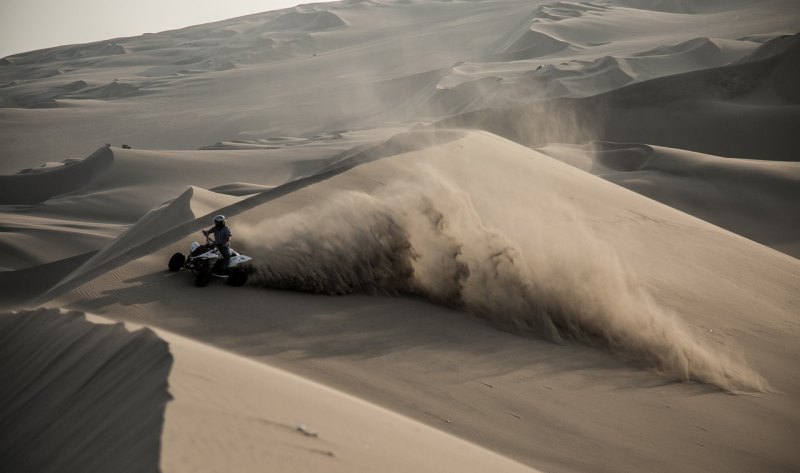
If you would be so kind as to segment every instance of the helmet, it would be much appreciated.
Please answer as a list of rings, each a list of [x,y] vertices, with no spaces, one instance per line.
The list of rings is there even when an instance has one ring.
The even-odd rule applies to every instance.
[[[221,228],[221,227],[225,226],[225,217],[222,215],[217,215],[214,219],[214,223],[215,227]]]

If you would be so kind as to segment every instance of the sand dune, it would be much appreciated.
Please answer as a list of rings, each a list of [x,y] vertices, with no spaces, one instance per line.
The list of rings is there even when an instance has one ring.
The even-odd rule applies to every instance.
[[[19,258],[21,253],[32,253],[25,261],[43,263],[102,248],[110,237],[118,236],[127,226],[136,222],[154,207],[178,197],[178,192],[194,184],[198,186],[241,188],[236,182],[244,169],[248,169],[249,178],[258,180],[264,188],[302,176],[327,165],[330,153],[347,145],[342,143],[330,143],[315,147],[297,148],[293,151],[275,150],[222,150],[197,152],[158,152],[112,148],[101,148],[86,159],[57,166],[34,168],[32,172],[0,177],[5,186],[0,193],[4,205],[17,204],[3,209],[5,228],[30,228],[4,241],[1,246],[4,262],[0,267],[20,268],[26,265],[12,262],[8,258]],[[46,230],[50,232],[52,241],[45,246],[27,237]],[[223,159],[235,160],[236,166],[216,165]],[[199,206],[205,214],[217,207],[203,204]],[[76,246],[70,234],[82,240]],[[142,186],[149,188],[145,196],[140,191]],[[25,243],[14,244],[19,239]]]
[[[234,196],[243,196],[255,194],[269,189],[272,187],[263,185],[246,183],[237,182],[235,183],[227,184],[210,189],[212,192]]]
[[[59,166],[53,166],[36,171],[35,169],[12,176],[0,176],[0,205],[33,204],[42,202],[56,195],[67,193],[84,187],[108,170],[113,164],[114,157],[109,149],[100,149],[87,158],[78,162],[69,162]]]
[[[452,68],[451,73],[439,83],[442,88],[462,87],[468,83],[477,83],[490,77],[496,80],[482,89],[483,94],[492,96],[473,109],[514,101],[529,102],[544,98],[571,97],[587,97],[619,88],[631,82],[645,81],[659,77],[724,65],[739,61],[745,62],[767,56],[761,54],[755,55],[755,50],[761,50],[761,43],[747,39],[726,39],[698,37],[673,45],[663,45],[650,50],[633,52],[628,54],[587,55],[587,59],[573,59],[577,45],[568,52],[551,57],[538,58],[534,61],[515,58],[509,62],[499,62],[505,58],[498,56],[494,62],[484,63],[474,62]],[[553,39],[532,38],[532,42],[539,48],[552,43]],[[449,109],[452,114],[466,110]],[[570,43],[559,42],[565,48]]]
[[[529,331],[539,336],[559,340],[563,337],[591,340],[597,336],[603,345],[623,335],[594,328],[586,317],[596,317],[590,312],[583,314],[583,308],[563,306],[566,300],[582,296],[574,293],[560,300],[556,288],[548,288],[545,282],[552,277],[545,274],[539,276],[527,274],[534,267],[542,268],[542,262],[529,261],[525,266],[518,266],[514,261],[527,253],[529,258],[535,253],[520,246],[511,235],[489,231],[475,235],[473,244],[451,239],[462,238],[468,227],[477,224],[463,224],[466,228],[453,230],[453,234],[436,232],[428,236],[414,236],[408,225],[425,225],[414,212],[404,218],[405,208],[401,190],[407,186],[413,195],[418,193],[412,190],[418,185],[431,186],[412,182],[389,185],[385,177],[373,177],[378,182],[383,182],[391,190],[386,196],[362,200],[359,194],[342,194],[342,203],[333,198],[332,208],[322,207],[320,215],[305,217],[299,209],[299,216],[288,214],[286,224],[279,220],[270,222],[262,230],[245,228],[243,234],[244,244],[261,234],[282,238],[275,242],[275,250],[263,248],[268,253],[261,258],[271,262],[260,275],[261,284],[271,287],[287,288],[327,293],[420,293],[433,299],[458,307],[464,306],[468,311],[487,317],[502,328],[525,333]],[[255,212],[273,199],[273,194],[278,198],[288,193],[281,187],[265,191],[239,203],[232,197],[200,190],[189,190],[169,205],[159,208],[148,214],[107,248],[87,262],[78,273],[102,274],[104,265],[124,263],[126,255],[138,255],[145,248],[151,252],[180,234],[180,229],[199,227],[203,222],[194,223],[197,217],[207,217],[216,211],[230,213],[253,208],[248,212]],[[352,165],[379,160],[386,155],[413,149],[419,145],[409,148],[408,144],[422,142],[427,138],[422,134],[411,134],[396,138],[376,150],[367,150],[346,158],[329,171],[311,177],[302,188],[295,184],[287,185],[295,194],[306,186],[329,180],[332,176],[348,175]],[[377,226],[365,234],[385,235],[379,247],[371,248],[368,241],[360,241],[360,234],[350,234],[349,231],[360,231],[361,226],[352,221],[344,226],[344,234],[319,235],[322,228],[318,227],[327,214],[336,214],[350,208],[362,209],[364,215],[356,214],[351,218],[363,219]],[[417,212],[429,219],[451,219],[462,220],[475,211],[475,196],[465,216],[446,216],[438,206],[462,205],[447,202],[470,188],[470,195],[480,191],[470,182],[448,190],[451,184],[444,184],[443,195],[423,196],[421,203],[411,205],[423,205]],[[472,293],[467,289],[478,282],[471,282],[471,277],[486,278],[491,274],[481,275],[481,267],[471,267],[470,260],[478,264],[493,253],[498,265],[510,264],[509,273],[483,281],[478,285],[497,284],[499,289],[513,291],[507,296]],[[434,245],[427,251],[437,254],[464,253],[466,260],[454,259],[452,268],[436,255],[437,267],[429,267],[423,252],[425,247],[414,244],[414,238],[423,238],[423,242]],[[532,299],[518,308],[506,307],[497,312],[487,304],[494,296],[513,301],[527,293],[532,294]],[[477,152],[491,147],[494,141],[476,137],[459,146]],[[660,366],[673,376],[686,377],[699,376],[690,368],[685,372],[666,366]],[[562,220],[580,209],[575,203],[562,210],[565,216],[547,216],[547,220]],[[636,295],[637,288],[631,294],[633,305],[642,308],[650,304],[647,297]],[[312,242],[303,241],[305,233],[323,241],[325,246],[315,250]],[[566,224],[579,230],[584,227],[583,219],[573,215],[574,221],[567,219]],[[629,291],[631,282],[623,279],[615,293]],[[441,229],[451,225],[445,220],[431,220]],[[624,353],[633,348],[623,341],[618,348]],[[350,254],[357,259],[343,265],[341,259]],[[303,227],[303,221],[313,222],[316,231]],[[607,235],[610,230],[597,227],[596,233]],[[597,219],[596,211],[579,210]],[[615,266],[614,256],[602,266]],[[625,312],[618,308],[609,310],[609,315]],[[508,223],[494,221],[494,226],[505,227]],[[583,175],[577,172],[572,179],[584,179]],[[410,252],[405,256],[397,252],[404,248]],[[513,161],[500,169],[517,166]],[[477,228],[485,225],[478,216]],[[562,168],[547,172],[563,173]],[[468,251],[468,244],[478,246]],[[280,237],[282,231],[289,231],[287,235]],[[555,297],[552,302],[544,302],[550,297]],[[565,277],[557,273],[553,279]],[[345,223],[351,217],[343,216]],[[477,162],[470,166],[476,170]],[[405,280],[413,274],[413,280]],[[667,363],[665,359],[655,363]],[[492,216],[499,210],[493,209]],[[522,225],[516,220],[515,226]],[[478,252],[471,255],[467,251]]]
[[[14,387],[4,401],[3,426],[16,442],[5,443],[0,455],[6,464],[20,471],[61,471],[65,468],[86,471],[154,471],[160,466],[171,471],[212,471],[218,468],[235,468],[240,471],[295,468],[332,471],[364,470],[381,464],[387,472],[426,468],[428,457],[437,456],[441,471],[459,471],[474,467],[503,471],[536,471],[380,408],[284,372],[162,332],[157,336],[149,329],[130,331],[93,316],[85,320],[82,314],[41,310],[1,315],[6,353],[3,371]],[[38,357],[37,369],[20,370],[18,360],[28,358],[49,338],[50,357]],[[208,453],[197,451],[188,463],[183,452],[198,445],[215,445]],[[46,385],[48,403],[30,396]],[[28,449],[28,441],[44,446],[39,452]],[[251,455],[256,444],[267,449],[259,455]],[[58,411],[59,423],[49,424],[53,411]],[[67,402],[79,390],[81,403]],[[252,386],[248,391],[236,390],[244,381]],[[223,462],[213,451],[226,451]],[[228,433],[220,443],[220,428]],[[64,341],[53,347],[52,338]]]
[[[264,28],[268,30],[291,30],[298,29],[308,31],[321,31],[345,26],[345,23],[336,15],[328,11],[314,11],[310,12],[296,11],[291,11],[278,16],[273,20],[265,23]]]
[[[9,375],[0,423],[14,435],[0,446],[0,457],[18,470],[255,471],[795,471],[800,463],[794,434],[800,426],[798,365],[800,262],[798,136],[798,17],[792,0],[612,0],[607,2],[357,0],[300,6],[177,30],[16,54],[0,62],[0,308],[19,312],[0,315],[1,362]],[[165,263],[174,252],[184,252],[217,213],[228,216],[235,249],[252,257],[248,287],[232,288],[219,279],[199,290],[188,271],[168,272]]]
[[[555,158],[736,233],[796,257],[800,256],[800,224],[791,205],[800,198],[800,163],[757,160],[735,160],[686,151],[644,145],[601,142],[595,142],[586,146],[552,145],[539,150]]]
[[[541,57],[560,52],[568,48],[570,44],[538,31],[531,28],[525,31],[522,36],[517,39],[510,45],[502,50],[496,57],[497,60],[514,61]]]
[[[158,207],[147,213],[137,222],[124,232],[109,245],[94,255],[59,283],[68,282],[73,278],[75,273],[80,274],[90,270],[97,271],[97,267],[104,263],[108,265],[133,248],[145,246],[153,248],[152,242],[182,224],[193,222],[200,216],[207,216],[215,211],[240,200],[234,197],[223,194],[219,194],[199,188],[191,187],[174,200]]]
[[[42,63],[68,61],[73,60],[83,60],[89,58],[125,54],[126,50],[124,46],[112,40],[110,41],[102,41],[91,43],[56,47],[33,51],[12,56],[3,59],[5,65],[37,65]]]
[[[504,79],[488,89],[497,105],[505,101],[529,102],[536,99],[562,97],[583,97],[617,89],[632,80],[639,81],[732,63],[748,55],[773,36],[746,35],[730,36],[731,30],[709,29],[708,24],[695,23],[702,17],[692,14],[694,10],[705,8],[709,5],[689,6],[673,9],[674,2],[662,2],[655,10],[662,13],[653,14],[654,2],[629,2],[628,9],[613,5],[557,3],[542,5],[522,23],[529,28],[521,40],[518,57],[491,57],[492,62],[471,62],[469,75],[455,71],[446,81],[452,84],[481,79],[489,75]],[[620,79],[610,81],[594,75],[595,65],[611,60],[618,62]],[[562,84],[561,75],[536,74],[542,69],[566,73],[578,87]],[[681,24],[665,33],[654,24]],[[718,6],[719,21],[731,22],[723,19],[732,12]],[[751,10],[739,12],[752,18],[762,15],[764,11]],[[511,46],[507,38],[495,46],[502,51]],[[748,5],[727,5],[735,11]],[[650,38],[649,31],[659,31],[659,36]],[[525,44],[531,44],[528,56],[521,52],[526,50]],[[672,44],[664,43],[669,33]],[[794,29],[787,29],[785,33],[795,33]],[[626,74],[630,79],[622,80]]]
[[[70,313],[61,314],[57,309],[1,315],[3,388],[0,421],[4,434],[0,455],[6,468],[16,471],[141,471],[157,469],[160,461],[160,447],[165,405],[170,398],[166,382],[173,361],[166,343],[147,329],[131,333],[118,325],[99,325],[88,322],[80,314]]]
[[[655,144],[724,156],[776,160],[795,160],[792,150],[799,146],[792,125],[798,112],[795,86],[797,72],[793,66],[800,51],[800,42],[777,55],[758,61],[674,75],[627,86],[607,93],[581,99],[537,102],[531,105],[480,110],[452,117],[440,122],[445,127],[462,126],[482,128],[530,145],[542,145],[549,142],[582,143],[593,140]],[[659,127],[650,126],[651,120],[658,121]]]
[[[3,220],[2,229],[3,237],[0,247],[3,257],[2,269],[15,270],[30,267],[97,250],[107,245],[125,229],[125,225],[115,223],[95,222],[78,219],[49,216],[35,216],[22,212],[6,211],[1,214]]]
[[[163,327],[307,374],[528,463],[574,469],[588,468],[581,460],[546,460],[564,424],[619,425],[603,414],[640,405],[656,424],[683,422],[672,409],[646,410],[653,398],[678,399],[697,388],[661,384],[659,375],[636,368],[655,365],[666,378],[685,376],[673,362],[686,353],[691,361],[686,375],[732,389],[754,389],[747,365],[767,381],[759,389],[795,392],[796,384],[782,368],[793,362],[794,336],[780,328],[792,320],[798,274],[797,261],[489,134],[472,134],[435,146],[369,161],[268,200],[268,190],[259,205],[237,212],[235,206],[222,209],[234,222],[240,247],[271,271],[260,284],[326,293],[336,286],[350,292],[396,292],[407,273],[387,273],[394,261],[364,257],[383,245],[393,248],[380,211],[388,206],[415,253],[413,284],[427,289],[427,298],[482,316],[490,325],[473,324],[465,315],[419,302],[377,298],[310,299],[255,288],[228,299],[222,286],[199,295],[183,275],[163,276],[164,257],[185,248],[190,239],[173,232],[148,244],[150,252],[138,251],[96,270],[100,277],[59,298],[55,303]],[[788,416],[777,396],[709,398],[689,411],[722,430],[749,423],[772,440],[771,458],[794,462],[771,423],[756,418],[762,410]],[[469,344],[496,331],[491,326],[543,336],[543,315],[553,316],[560,334],[575,336],[596,347],[610,347],[623,357],[614,360],[582,344],[559,347],[512,336],[496,340],[469,356],[475,366],[462,366],[455,375],[448,357],[467,356]],[[606,395],[609,411],[583,411],[579,419],[554,421],[540,414],[537,398],[522,393],[542,389],[541,384],[564,383],[590,405]],[[699,471],[712,465],[701,457],[760,466],[730,450],[752,451],[745,437],[726,437],[725,443],[688,448],[682,456],[659,457],[665,468],[694,463]],[[647,460],[630,448],[630,442],[598,426],[588,435],[627,469]],[[647,390],[609,395],[587,362],[602,355],[606,379],[628,379]],[[478,415],[472,402],[488,402],[474,391],[476,378],[511,391]],[[444,332],[449,348],[433,366],[408,363],[443,341]],[[678,446],[695,436],[663,436],[661,430],[637,431],[637,437]],[[549,297],[551,309],[524,308],[526,293]],[[455,376],[445,391],[468,402],[452,405],[441,397],[441,377]],[[492,410],[504,404],[526,422],[512,423]],[[520,376],[532,377],[520,393],[506,383]],[[448,267],[463,278],[453,294]],[[411,190],[410,206],[401,203],[407,193],[391,191],[397,186]],[[572,360],[569,373],[551,349]],[[324,206],[313,205],[319,195],[334,197]],[[181,314],[176,318],[156,317],[163,309]],[[450,265],[442,258],[453,254],[453,244],[461,248]],[[508,202],[529,209],[524,219]],[[398,334],[383,327],[410,324]],[[203,219],[182,230],[192,232],[203,226]],[[514,349],[490,349],[493,343],[509,344]],[[700,244],[704,251],[673,251]],[[353,332],[344,331],[330,324],[347,323]],[[772,301],[768,307],[758,303],[761,297]],[[629,331],[636,319],[645,325]],[[481,257],[484,252],[496,255],[494,260]],[[184,310],[198,304],[206,310]],[[414,339],[427,340],[416,349]],[[525,439],[537,438],[538,448]],[[319,286],[297,285],[302,280]]]
[[[470,76],[453,78],[461,82],[489,76],[501,77],[504,81],[478,91],[498,96],[497,100],[529,101],[526,95],[513,91],[513,84],[542,65],[572,64],[575,69],[607,56],[623,63],[638,58],[644,65],[626,73],[639,81],[705,66],[690,56],[635,58],[634,54],[706,37],[723,51],[722,61],[749,54],[763,41],[784,34],[794,34],[799,26],[792,15],[775,15],[793,2],[770,2],[767,7],[738,2],[705,14],[654,12],[649,2],[628,2],[628,7],[610,5],[557,21],[532,23],[538,9],[548,2],[509,1],[501,7],[483,2],[460,2],[457,7],[437,2],[334,4],[259,14],[207,25],[112,41],[125,47],[126,54],[93,57],[88,61],[52,58],[41,51],[28,53],[35,65],[14,65],[15,55],[0,70],[0,83],[17,85],[0,89],[0,103],[13,104],[16,98],[82,80],[95,87],[118,81],[135,86],[158,80],[158,86],[139,88],[143,95],[103,100],[100,105],[81,98],[55,100],[58,106],[35,115],[16,108],[0,108],[0,140],[18,164],[4,163],[1,172],[8,173],[40,163],[42,155],[53,161],[85,156],[87,151],[108,142],[158,149],[198,148],[223,140],[309,135],[339,129],[352,130],[418,120],[417,112],[425,109],[424,120],[436,119],[469,110],[432,106],[439,97],[421,92],[434,88],[439,79],[417,84],[418,98],[427,97],[428,103],[409,108],[403,106],[410,94],[390,91],[397,81],[451,68],[458,62],[474,66]],[[584,49],[582,55],[570,48],[561,56],[518,61],[484,63],[486,55],[501,51],[499,40],[506,37],[508,47],[533,27],[537,31]],[[321,14],[328,11],[348,26],[321,31],[266,31],[263,26],[286,14]],[[572,91],[546,84],[534,97],[598,92],[587,78],[580,90]],[[47,141],[28,138],[42,126],[56,131]],[[319,71],[342,69],[343,74],[326,74]],[[205,97],[201,104],[196,99],[198,90]],[[471,109],[488,105],[478,100]],[[470,41],[459,40],[469,30]],[[674,2],[661,2],[662,10]],[[707,9],[705,3],[690,8]],[[381,23],[370,20],[377,13]],[[32,80],[45,72],[52,75]],[[574,7],[556,4],[555,9]]]
[[[233,468],[239,471],[279,471],[301,469],[308,471],[367,471],[377,469],[390,472],[435,470],[449,473],[475,469],[485,471],[532,472],[536,470],[382,408],[283,371],[167,333],[159,332],[169,343],[175,362],[170,382],[170,391],[176,399],[168,405],[165,418],[162,461],[162,468],[167,471],[212,471]],[[185,455],[186,451],[196,452],[188,460]],[[219,431],[227,432],[225,438],[220,438]],[[208,446],[198,450],[197,445]]]
[[[31,266],[29,262],[21,269],[11,269],[0,271],[0,283],[4,288],[3,297],[0,301],[0,309],[4,309],[25,306],[32,300],[46,292],[47,288],[54,286],[87,261],[95,252],[90,252],[71,257],[46,263],[42,263]]]

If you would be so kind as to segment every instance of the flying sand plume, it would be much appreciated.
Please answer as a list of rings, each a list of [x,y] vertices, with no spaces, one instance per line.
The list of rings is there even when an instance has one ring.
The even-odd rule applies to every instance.
[[[334,295],[355,293],[420,295],[447,306],[465,310],[506,331],[543,338],[556,342],[575,340],[611,350],[636,363],[652,367],[670,379],[702,381],[729,392],[759,392],[767,389],[767,383],[749,368],[701,343],[677,317],[657,305],[631,274],[614,250],[596,237],[572,210],[556,203],[550,206],[551,215],[541,215],[543,223],[528,242],[515,242],[483,224],[468,195],[431,170],[425,170],[423,182],[396,182],[374,195],[353,191],[341,191],[322,205],[309,206],[260,224],[236,229],[245,251],[264,263],[254,268],[253,285]],[[563,235],[546,221],[566,215],[573,234]]]

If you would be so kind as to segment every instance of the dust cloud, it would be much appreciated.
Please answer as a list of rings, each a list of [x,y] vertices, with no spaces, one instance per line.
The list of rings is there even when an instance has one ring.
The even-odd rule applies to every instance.
[[[298,211],[252,225],[238,224],[236,238],[257,263],[250,283],[257,286],[335,295],[360,293],[367,294],[415,295],[474,314],[502,330],[561,343],[575,341],[610,350],[636,364],[651,368],[672,379],[708,383],[728,392],[759,392],[767,390],[766,382],[742,362],[701,342],[677,316],[656,304],[611,245],[598,238],[576,212],[560,201],[538,210],[543,222],[553,219],[548,211],[567,219],[568,234],[563,234],[564,226],[541,225],[526,242],[516,242],[483,223],[468,194],[443,177],[427,171],[417,181],[399,181],[372,195],[357,191],[340,191],[321,204],[308,205]]]

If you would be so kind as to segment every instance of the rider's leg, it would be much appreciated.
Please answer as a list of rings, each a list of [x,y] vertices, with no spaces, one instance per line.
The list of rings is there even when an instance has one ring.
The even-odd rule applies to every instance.
[[[231,256],[230,252],[230,248],[227,246],[220,246],[219,249],[220,253],[223,257],[223,263],[222,267],[223,271],[226,271],[230,262]]]

